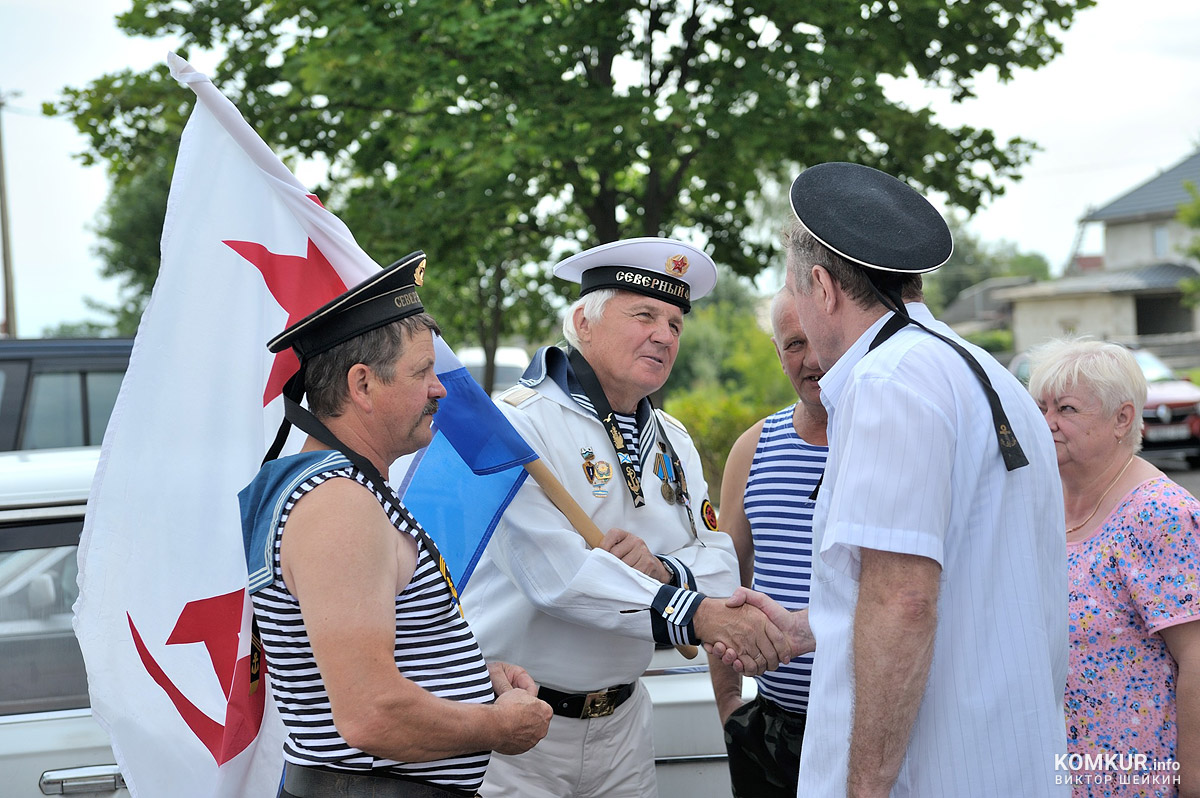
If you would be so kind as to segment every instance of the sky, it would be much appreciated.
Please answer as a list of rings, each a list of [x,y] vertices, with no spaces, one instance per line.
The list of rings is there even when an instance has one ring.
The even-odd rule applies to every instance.
[[[907,103],[932,105],[941,124],[992,128],[1002,141],[1017,136],[1035,141],[1041,148],[1023,171],[1024,177],[974,215],[967,228],[986,243],[1013,242],[1023,251],[1042,253],[1056,272],[1066,264],[1075,240],[1079,218],[1143,183],[1200,148],[1200,49],[1195,43],[1200,26],[1200,4],[1192,0],[1100,0],[1097,6],[1081,12],[1063,37],[1064,53],[1040,71],[1023,71],[1003,85],[987,74],[977,80],[977,98],[953,105],[944,94],[901,86],[896,95]],[[18,336],[35,337],[57,323],[103,319],[84,305],[85,296],[110,305],[117,300],[117,283],[100,277],[94,223],[109,189],[103,166],[84,167],[76,156],[87,144],[68,120],[41,116],[41,103],[58,98],[64,86],[81,87],[100,75],[127,67],[141,70],[163,62],[172,40],[128,39],[117,29],[112,19],[130,6],[130,0],[0,0],[0,92],[6,103],[0,116]],[[1098,226],[1090,225],[1082,240],[1082,253],[1099,253],[1103,244]],[[192,54],[194,63],[204,69],[203,55]]]

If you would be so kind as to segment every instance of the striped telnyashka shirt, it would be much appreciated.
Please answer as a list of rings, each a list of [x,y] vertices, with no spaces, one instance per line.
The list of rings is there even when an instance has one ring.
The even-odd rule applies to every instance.
[[[793,428],[793,405],[775,413],[765,420],[752,463],[744,495],[744,510],[751,527],[755,553],[753,587],[771,597],[789,610],[808,606],[812,567],[812,515],[815,502],[809,498],[824,468],[829,448],[805,443]],[[756,678],[760,694],[788,710],[804,714],[807,709],[813,656],[809,654]]]
[[[329,698],[317,668],[298,602],[281,580],[280,547],[287,520],[294,503],[327,479],[343,477],[366,483],[357,468],[343,467],[317,475],[302,484],[290,497],[281,516],[273,554],[274,582],[252,596],[275,699],[288,733],[284,746],[285,761],[297,764],[401,776],[474,793],[481,784],[490,756],[489,751],[420,763],[404,763],[377,757],[346,745],[333,724]],[[494,698],[487,666],[468,626],[452,602],[448,586],[413,528],[400,515],[388,512],[399,533],[417,539],[418,561],[411,581],[395,599],[395,663],[402,675],[438,697],[473,703],[488,703]],[[387,508],[378,492],[375,497]]]

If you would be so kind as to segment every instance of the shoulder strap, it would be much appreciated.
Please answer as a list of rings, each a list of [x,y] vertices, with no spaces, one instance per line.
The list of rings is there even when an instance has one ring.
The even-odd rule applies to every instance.
[[[414,529],[418,537],[434,559],[449,588],[454,604],[459,605],[458,596],[448,566],[433,540],[402,503],[375,465],[366,458],[341,442],[315,415],[295,401],[285,395],[285,419],[326,445],[341,452],[363,473],[371,487],[384,498],[385,503]]]

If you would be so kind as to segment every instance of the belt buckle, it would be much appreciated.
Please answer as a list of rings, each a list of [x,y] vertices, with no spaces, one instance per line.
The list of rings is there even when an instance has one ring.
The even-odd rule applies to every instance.
[[[581,718],[588,719],[608,716],[613,714],[616,708],[615,691],[607,690],[588,694],[585,700]]]

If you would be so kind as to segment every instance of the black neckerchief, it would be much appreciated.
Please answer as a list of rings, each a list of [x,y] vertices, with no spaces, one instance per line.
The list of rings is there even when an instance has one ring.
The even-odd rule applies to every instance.
[[[613,416],[613,412],[601,385],[592,368],[577,350],[571,349],[567,356],[572,371],[594,409],[596,416],[608,432],[609,438],[618,457],[618,464],[632,498],[635,508],[644,506],[645,502],[640,479],[629,456],[630,451],[623,434]]]
[[[951,346],[964,360],[979,382],[990,407],[996,437],[1006,470],[1012,471],[1025,466],[1029,463],[1012,429],[997,393],[983,368],[967,349],[949,337],[934,331],[909,316],[904,304],[897,296],[892,300],[894,314],[880,330],[867,351],[873,350],[909,323]]]
[[[578,350],[572,348],[567,355],[569,375],[576,379],[593,407],[596,416],[606,429],[617,456],[627,486],[636,508],[645,504],[640,478],[634,468],[624,436],[614,418],[612,409],[593,369]],[[639,430],[650,420],[654,423],[658,444],[662,452],[669,457],[673,467],[674,489],[679,501],[687,511],[693,536],[698,538],[683,468],[676,452],[660,423],[647,396],[638,405],[637,421]],[[645,464],[647,460],[645,452],[639,452],[639,462]]]
[[[893,314],[880,329],[869,346],[868,352],[872,351],[906,326],[912,324],[950,345],[966,362],[979,381],[990,406],[999,447],[1007,470],[1012,471],[1027,465],[1028,461],[1010,425],[998,396],[984,370],[970,353],[962,346],[948,337],[929,329],[909,316],[902,301],[897,306],[903,310],[893,310]],[[815,501],[823,480],[824,470],[809,497]],[[888,304],[896,304],[897,298],[893,298]]]

